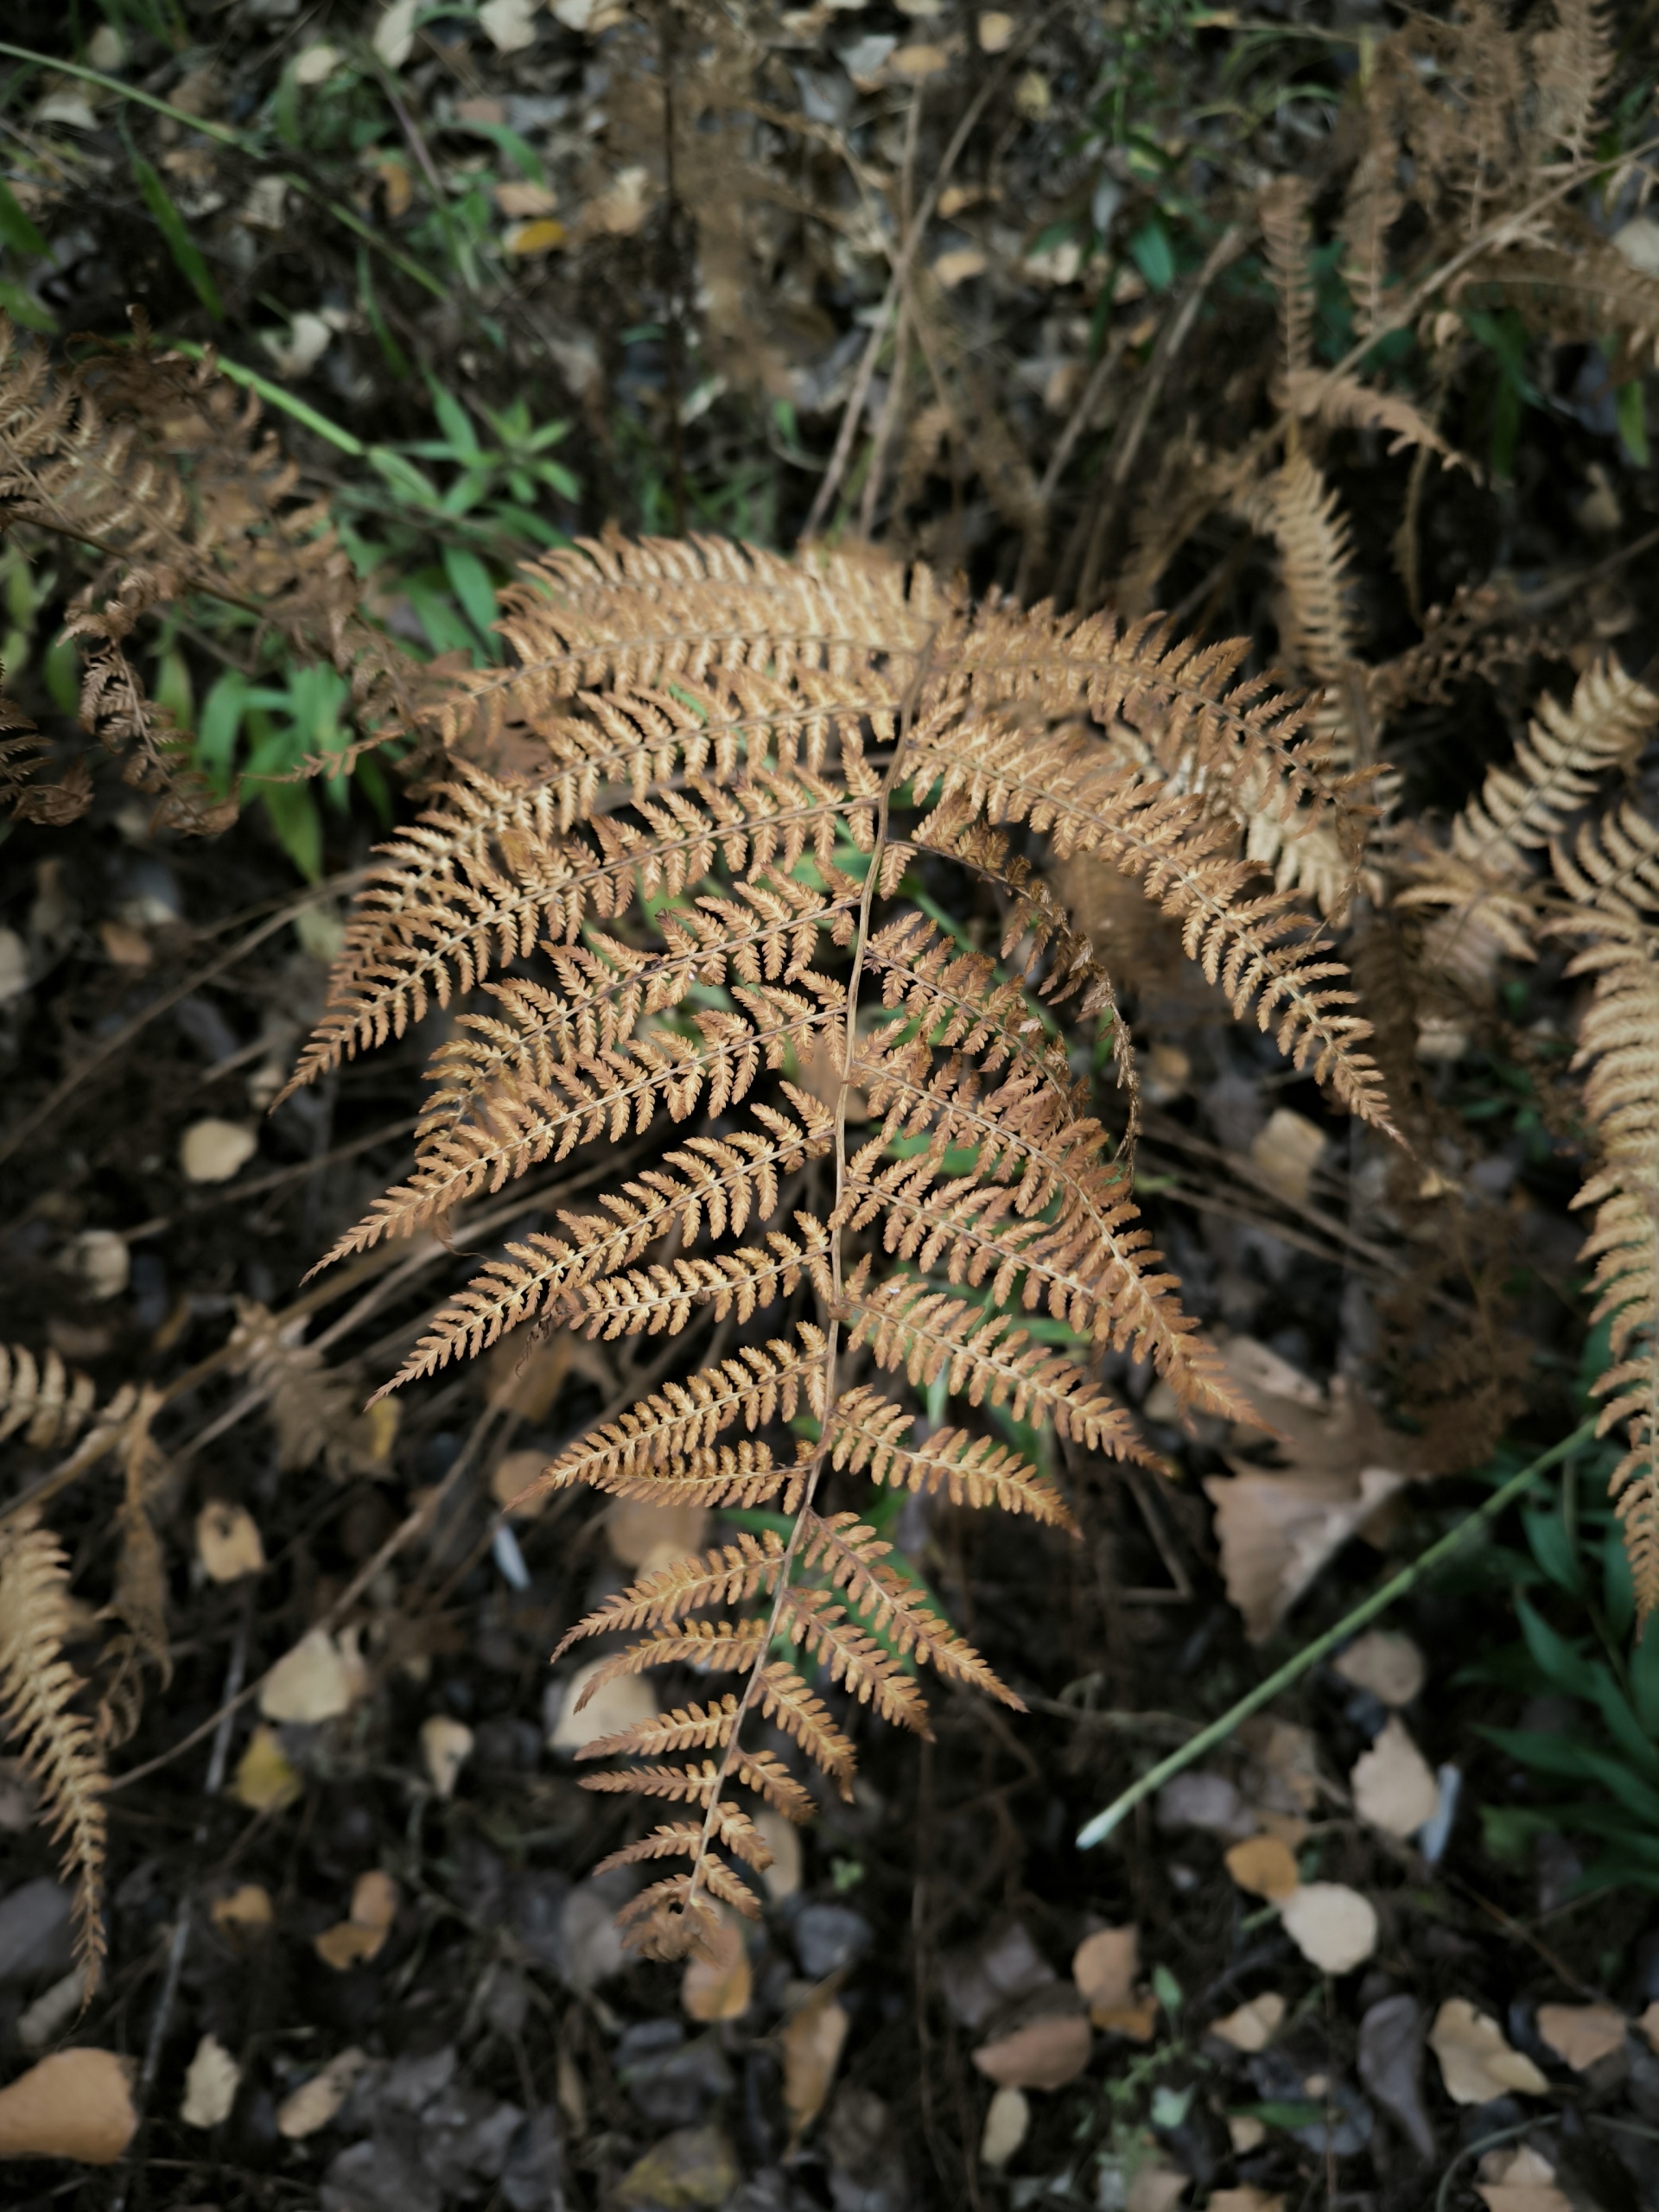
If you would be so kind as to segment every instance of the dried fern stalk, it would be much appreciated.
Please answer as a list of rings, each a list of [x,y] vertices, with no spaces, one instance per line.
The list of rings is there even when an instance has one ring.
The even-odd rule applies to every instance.
[[[845,1790],[855,1752],[838,1700],[925,1732],[918,1669],[1019,1705],[856,1507],[871,1484],[1071,1525],[1038,1435],[1113,1459],[1146,1456],[1131,1420],[1098,1378],[1105,1347],[1149,1358],[1185,1408],[1244,1416],[1217,1357],[1199,1338],[1132,1202],[1128,1130],[1113,1137],[1072,1074],[1064,1029],[1107,1025],[1120,1079],[1134,1097],[1133,1058],[1105,969],[1014,841],[1100,856],[1178,923],[1189,957],[1350,1111],[1389,1127],[1380,1083],[1330,944],[1253,867],[1243,848],[1253,810],[1315,820],[1330,800],[1299,702],[1236,674],[1242,648],[1195,652],[1161,629],[956,605],[930,579],[861,553],[783,561],[726,546],[626,545],[617,539],[542,563],[505,623],[515,664],[464,678],[437,718],[455,765],[426,816],[395,840],[359,903],[299,1082],[460,1001],[432,1071],[412,1174],[337,1243],[330,1260],[443,1219],[540,1161],[672,1126],[677,1139],[598,1202],[512,1244],[444,1308],[388,1388],[432,1374],[534,1317],[607,1340],[720,1327],[701,1365],[568,1446],[533,1486],[761,1513],[713,1549],[652,1570],[573,1628],[563,1644],[613,1639],[592,1684],[657,1667],[738,1675],[738,1690],[588,1747],[626,1764],[590,1782],[681,1808],[606,1863],[686,1862],[645,1887],[626,1915],[638,1942],[665,1955],[701,1942],[720,1907],[750,1912],[768,1847],[741,1794],[797,1819],[812,1801],[781,1755],[787,1744]],[[987,885],[1004,925],[996,950],[960,943],[910,895],[922,850]],[[505,782],[463,756],[506,733],[540,774]],[[960,1426],[937,1426],[939,1400],[958,1402]]]
[[[87,1991],[97,1984],[105,1951],[101,1888],[108,1845],[105,1765],[92,1722],[74,1707],[86,1688],[63,1653],[73,1619],[65,1554],[53,1533],[29,1520],[19,1520],[0,1535],[0,1724],[20,1741],[22,1767],[40,1792],[43,1819],[75,1884],[76,1951]]]
[[[1626,1447],[1610,1482],[1630,1562],[1639,1619],[1659,1609],[1659,832],[1628,806],[1580,833],[1575,855],[1555,850],[1556,877],[1573,901],[1572,912],[1552,925],[1556,933],[1581,942],[1567,973],[1594,978],[1574,1065],[1584,1068],[1583,1103],[1598,1141],[1598,1157],[1573,1205],[1593,1209],[1593,1226],[1581,1256],[1593,1262],[1592,1324],[1609,1320],[1611,1364],[1592,1386],[1602,1403],[1598,1433],[1623,1427]]]

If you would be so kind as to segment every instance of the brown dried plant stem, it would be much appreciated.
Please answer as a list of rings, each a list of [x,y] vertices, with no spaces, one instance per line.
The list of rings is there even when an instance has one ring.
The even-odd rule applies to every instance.
[[[1013,66],[1053,18],[1063,11],[1063,1],[1033,17],[1010,44],[966,109],[946,148],[935,175],[902,240],[845,405],[829,465],[801,534],[803,542],[810,541],[823,529],[846,471],[878,359],[899,300],[905,291],[918,249],[951,174],[987,105]]]
[[[1131,474],[1165,383],[1193,327],[1205,296],[1215,277],[1245,249],[1250,232],[1236,222],[1222,232],[1173,317],[1166,322],[1155,344],[1135,412],[1120,429],[1104,471],[1104,490],[1090,524],[1082,569],[1073,602],[1079,612],[1089,612],[1095,605],[1112,530],[1124,487]],[[1066,567],[1073,556],[1069,548]]]

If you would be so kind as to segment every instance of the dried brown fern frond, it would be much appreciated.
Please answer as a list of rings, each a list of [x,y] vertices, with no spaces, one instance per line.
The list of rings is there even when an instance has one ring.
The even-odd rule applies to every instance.
[[[1601,0],[1554,0],[1550,23],[1534,32],[1528,41],[1529,69],[1537,89],[1535,142],[1541,155],[1559,153],[1573,162],[1580,160],[1588,150],[1598,113],[1611,78],[1615,60],[1612,30]]]
[[[1260,194],[1258,202],[1268,273],[1281,306],[1281,348],[1284,372],[1288,378],[1307,371],[1312,364],[1315,301],[1312,274],[1312,227],[1309,216],[1310,188],[1305,179],[1290,174],[1275,178]]]
[[[1592,996],[1581,1021],[1575,1066],[1584,1068],[1584,1108],[1598,1141],[1598,1158],[1573,1205],[1594,1210],[1593,1226],[1581,1256],[1594,1261],[1592,1324],[1608,1319],[1611,1363],[1592,1387],[1602,1403],[1597,1433],[1623,1427],[1627,1447],[1610,1481],[1631,1565],[1638,1615],[1644,1621],[1659,1603],[1659,899],[1654,893],[1652,857],[1659,833],[1644,822],[1645,843],[1630,835],[1629,812],[1600,826],[1605,870],[1589,900],[1581,896],[1590,833],[1580,841],[1580,868],[1563,867],[1561,882],[1576,902],[1573,912],[1553,925],[1555,932],[1581,944],[1567,972],[1594,979]]]
[[[0,1442],[22,1431],[24,1442],[32,1449],[68,1449],[92,1414],[97,1393],[91,1379],[80,1371],[67,1370],[56,1349],[49,1349],[41,1359],[24,1346],[0,1344]]]
[[[797,560],[716,539],[628,541],[616,531],[543,556],[503,594],[503,634],[515,658],[509,668],[465,674],[435,719],[448,746],[492,741],[510,725],[537,732],[556,708],[585,690],[637,690],[675,683],[700,687],[737,671],[768,673],[785,683],[817,677],[820,711],[837,687],[849,702],[899,704],[942,610],[940,594],[925,569],[911,580],[890,557],[861,551],[813,551]]]
[[[137,627],[152,615],[202,598],[240,608],[283,640],[299,660],[326,661],[348,681],[359,737],[353,749],[309,765],[334,771],[362,747],[417,728],[434,687],[423,669],[363,613],[356,572],[321,509],[299,496],[296,470],[262,425],[259,402],[219,376],[210,354],[198,364],[155,346],[137,315],[133,344],[100,346],[75,364],[55,361],[0,318],[0,519],[95,551],[103,565],[69,606],[68,633],[92,640],[80,704],[83,726],[124,758],[129,781],[156,796],[166,825],[188,831],[216,829],[234,811],[219,804],[187,765],[171,718],[149,698],[127,647]],[[31,780],[17,801],[29,819],[67,819],[80,785],[68,777],[50,789]]]
[[[40,1792],[43,1818],[75,1889],[76,1950],[88,1992],[97,1983],[106,1948],[103,1923],[102,1883],[107,1853],[105,1765],[90,1719],[74,1709],[86,1688],[64,1653],[73,1620],[66,1555],[53,1533],[27,1516],[13,1522],[0,1542],[0,1725],[19,1740],[22,1767]]]
[[[1395,901],[1402,908],[1433,913],[1424,950],[1430,964],[1472,990],[1484,990],[1500,957],[1533,958],[1538,904],[1533,857],[1560,834],[1567,820],[1592,797],[1599,777],[1633,761],[1659,722],[1659,699],[1609,659],[1585,671],[1567,706],[1545,694],[1510,765],[1489,770],[1480,793],[1454,817],[1445,851],[1419,854]]]
[[[1173,796],[1160,781],[1149,783],[1088,736],[1062,728],[1034,736],[1013,725],[944,713],[923,718],[910,739],[917,788],[934,799],[935,813],[916,832],[919,842],[950,835],[964,813],[981,813],[992,822],[1023,823],[1048,834],[1058,853],[1095,852],[1110,861],[1181,925],[1185,951],[1226,994],[1236,1019],[1252,1014],[1299,1068],[1309,1065],[1349,1111],[1386,1128],[1388,1114],[1374,1065],[1359,1047],[1368,1025],[1347,1011],[1353,995],[1332,986],[1342,971],[1313,921],[1295,911],[1282,894],[1246,897],[1253,869],[1232,855],[1232,836],[1194,800]]]
[[[1189,957],[1355,1110],[1387,1127],[1387,1108],[1329,945],[1241,854],[1247,822],[1265,811],[1292,830],[1341,812],[1300,702],[1240,672],[1241,645],[1196,650],[1162,626],[957,606],[926,578],[863,555],[782,560],[713,545],[626,547],[610,541],[540,563],[514,608],[515,669],[461,678],[443,727],[454,742],[512,729],[512,778],[461,761],[424,819],[394,842],[359,906],[303,1077],[461,1001],[433,1061],[413,1173],[337,1243],[330,1259],[442,1219],[537,1163],[628,1137],[642,1154],[593,1206],[518,1239],[439,1313],[388,1389],[480,1351],[533,1316],[602,1339],[719,1332],[702,1357],[563,1447],[524,1497],[578,1487],[659,1504],[769,1510],[693,1557],[652,1568],[571,1631],[607,1641],[586,1689],[652,1668],[736,1676],[736,1690],[611,1738],[595,1789],[677,1805],[683,1815],[632,1834],[608,1864],[684,1859],[628,1908],[633,1941],[664,1955],[700,1942],[716,1904],[749,1912],[766,1847],[743,1796],[798,1817],[809,1796],[783,1758],[745,1737],[764,1718],[845,1790],[854,1749],[825,1700],[847,1699],[925,1732],[918,1669],[1017,1704],[858,1509],[860,1489],[886,1484],[1071,1528],[1053,1474],[995,1432],[1014,1422],[1111,1460],[1151,1457],[1097,1371],[1109,1346],[1149,1357],[1186,1408],[1246,1416],[1150,1246],[1130,1193],[1135,1058],[1107,969],[1012,833],[1096,855],[1179,923]],[[999,950],[955,940],[910,894],[921,868],[980,883],[999,911]],[[1130,1126],[1115,1142],[1070,1064],[1065,1030],[1108,1024]],[[915,1440],[915,1413],[861,1379],[874,1368],[913,1395],[958,1400],[963,1422]]]

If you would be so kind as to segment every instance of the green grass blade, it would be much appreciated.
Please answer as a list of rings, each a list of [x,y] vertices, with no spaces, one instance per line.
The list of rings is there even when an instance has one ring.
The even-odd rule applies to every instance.
[[[154,166],[135,152],[131,157],[132,169],[146,206],[162,232],[175,264],[191,285],[204,308],[214,320],[223,320],[222,301],[207,264]]]

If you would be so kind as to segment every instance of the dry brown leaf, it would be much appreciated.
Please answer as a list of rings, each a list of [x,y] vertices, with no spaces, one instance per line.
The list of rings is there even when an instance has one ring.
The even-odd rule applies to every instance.
[[[537,1481],[549,1462],[547,1452],[531,1447],[506,1453],[497,1464],[490,1477],[490,1491],[497,1505],[517,1518],[532,1519],[540,1516],[550,1501],[550,1493],[543,1492],[523,1503],[516,1503]]]
[[[248,1884],[214,1899],[208,1910],[213,1924],[233,1942],[249,1942],[264,1934],[273,1924],[273,1905],[269,1891],[258,1884]]]
[[[358,1963],[372,1961],[384,1947],[396,1919],[399,1901],[398,1885],[381,1870],[372,1870],[359,1877],[354,1885],[349,1918],[321,1933],[315,1941],[317,1955],[338,1972]]]
[[[1537,2029],[1541,2040],[1574,2071],[1581,2074],[1624,2047],[1628,2024],[1624,2015],[1608,2005],[1592,2004],[1578,2005],[1545,2005],[1537,2009]]]
[[[1204,1486],[1217,1510],[1217,1527],[1228,1592],[1255,1641],[1266,1637],[1325,1565],[1416,1471],[1413,1440],[1387,1426],[1344,1376],[1333,1377],[1328,1394],[1264,1345],[1241,1336],[1230,1340],[1223,1353],[1231,1382],[1257,1411],[1263,1431],[1275,1433],[1283,1470],[1276,1472],[1230,1455],[1233,1478],[1207,1478]]]
[[[1633,2024],[1656,2052],[1659,2052],[1659,1999],[1650,2003]]]
[[[1018,2151],[1028,2133],[1031,2117],[1030,2103],[1021,2089],[1007,2086],[995,2091],[986,2113],[980,2145],[980,2161],[993,2169],[1002,2169]]]
[[[1246,2114],[1232,2114],[1228,2116],[1227,2124],[1230,2142],[1236,2154],[1242,2157],[1258,2148],[1266,2141],[1268,2131],[1265,2123],[1259,2119]]]
[[[803,1855],[799,1832],[796,1825],[770,1807],[763,1807],[756,1813],[753,1822],[772,1855],[770,1864],[762,1870],[762,1880],[772,1901],[779,1903],[799,1891],[803,1877]]]
[[[582,1703],[588,1685],[609,1662],[603,1656],[583,1663],[569,1678],[559,1716],[549,1738],[550,1749],[572,1753],[588,1743],[656,1717],[658,1708],[653,1689],[641,1675],[623,1675],[601,1686]]]
[[[694,1954],[687,1964],[682,1981],[681,2003],[690,2018],[704,2023],[738,2019],[748,2008],[753,1996],[752,1972],[742,1927],[734,1916],[722,1912],[715,1932],[706,1939],[706,1948]]]
[[[998,10],[982,12],[977,20],[977,40],[982,51],[988,54],[1001,54],[1012,43],[1017,27],[1014,16],[1006,12]]]
[[[181,1139],[180,1151],[181,1167],[187,1179],[195,1184],[215,1184],[231,1180],[258,1150],[258,1135],[253,1126],[208,1116],[190,1125]]]
[[[256,1727],[238,1764],[232,1792],[238,1802],[255,1811],[278,1810],[300,1797],[302,1787],[299,1775],[288,1758],[274,1729]]]
[[[441,1800],[452,1798],[461,1768],[473,1751],[474,1732],[462,1723],[448,1715],[430,1715],[420,1729],[420,1741],[423,1761],[435,1792]]]
[[[202,2036],[187,2072],[179,2118],[184,2126],[207,2130],[219,2126],[230,2116],[240,2080],[240,2069],[230,2051],[210,2032]]]
[[[949,66],[950,54],[944,47],[928,43],[917,43],[899,48],[890,55],[887,66],[893,73],[913,82],[918,82],[944,70]]]
[[[1207,1477],[1202,1485],[1216,1510],[1216,1529],[1228,1599],[1237,1608],[1251,1641],[1264,1641],[1328,1562],[1404,1484],[1406,1478],[1383,1467],[1368,1467],[1356,1476],[1266,1471],[1231,1459],[1232,1478]]]
[[[779,2038],[784,2063],[784,2095],[794,2139],[801,2136],[822,2110],[834,2077],[849,2025],[849,2017],[836,1995],[841,1977],[833,1975],[805,1999],[784,2026]]]
[[[1411,1703],[1421,1692],[1427,1677],[1427,1666],[1422,1652],[1412,1638],[1402,1633],[1374,1630],[1360,1637],[1333,1663],[1333,1671],[1354,1687],[1370,1693],[1388,1707],[1401,1707]]]
[[[646,1573],[703,1549],[710,1516],[708,1509],[698,1506],[658,1506],[634,1498],[620,1498],[612,1503],[605,1515],[606,1536],[611,1550],[620,1565]]]
[[[551,215],[557,206],[556,195],[544,182],[515,179],[497,183],[493,188],[495,203],[500,213],[511,218],[525,219]]]
[[[502,249],[509,255],[520,258],[536,257],[563,247],[567,240],[566,226],[556,219],[550,216],[539,216],[514,223],[502,234]]]
[[[1268,2192],[1252,2184],[1241,2185],[1212,2192],[1207,2201],[1210,2212],[1286,2212],[1287,2200],[1282,2194]]]
[[[1084,1939],[1074,1955],[1071,1969],[1073,1980],[1087,2005],[1114,2010],[1131,2004],[1139,1972],[1138,1928],[1133,1925],[1098,1929]]]
[[[130,2094],[129,2063],[111,2051],[79,2047],[47,2056],[0,2091],[0,2159],[36,2157],[67,2158],[87,2164],[109,2164],[122,2157],[137,2127],[137,2116]]]
[[[1080,2013],[1040,2017],[983,2045],[972,2055],[976,2067],[1000,2087],[1049,2089],[1059,2088],[1075,2078],[1088,2063],[1092,2044],[1089,2023]]]
[[[330,2124],[342,2107],[353,2081],[368,2062],[365,2053],[353,2046],[334,2056],[319,2073],[292,2093],[277,2109],[276,2124],[279,2133],[289,2140],[302,2140]]]
[[[1400,1840],[1412,1835],[1436,1814],[1440,1791],[1433,1774],[1399,1718],[1392,1715],[1370,1750],[1357,1762],[1350,1778],[1355,1808],[1360,1818]]]
[[[1465,2105],[1484,2104],[1506,2094],[1544,2094],[1549,2085],[1532,2060],[1511,2048],[1495,2018],[1478,2012],[1467,1999],[1452,1999],[1441,2004],[1427,2039],[1438,2060],[1446,2090],[1454,2101]]]
[[[1290,1108],[1277,1107],[1249,1146],[1249,1158],[1259,1176],[1278,1196],[1298,1206],[1307,1203],[1312,1175],[1325,1148],[1325,1134],[1315,1123]]]
[[[245,1507],[223,1501],[212,1501],[203,1507],[195,1522],[197,1557],[208,1580],[220,1584],[232,1582],[248,1573],[262,1572],[265,1562],[259,1528]]]
[[[1287,1933],[1306,1958],[1322,1971],[1332,1974],[1344,1974],[1372,1955],[1379,1932],[1376,1910],[1363,1895],[1341,1884],[1320,1882],[1301,1885],[1284,1902],[1280,1913]]]
[[[147,969],[153,963],[154,950],[142,931],[128,925],[112,920],[106,920],[99,925],[99,936],[111,961],[117,965],[137,971]]]
[[[258,1708],[268,1719],[289,1723],[319,1724],[347,1712],[362,1687],[360,1665],[353,1670],[349,1652],[324,1630],[314,1629],[277,1662],[260,1686]]]
[[[1238,1739],[1250,1759],[1244,1778],[1245,1792],[1262,1826],[1294,1849],[1304,1838],[1305,1822],[1294,1830],[1286,1824],[1313,1810],[1325,1789],[1319,1772],[1318,1741],[1310,1729],[1275,1716],[1254,1714],[1238,1730]]]
[[[1142,2165],[1135,2173],[1124,2200],[1125,2212],[1172,2212],[1186,2191],[1190,2177],[1173,2167],[1159,2162]]]
[[[1252,2056],[1265,2049],[1285,2016],[1287,2001],[1277,1993],[1268,1992],[1261,1993],[1226,2016],[1212,2023],[1206,2032],[1217,2036],[1241,2051]]]
[[[1482,2161],[1482,2178],[1475,2183],[1475,2190],[1491,2212],[1574,2212],[1571,2201],[1556,2184],[1554,2169],[1528,2145],[1514,2150],[1503,2149]]]
[[[1249,1894],[1276,1902],[1287,1898],[1299,1885],[1300,1876],[1294,1857],[1288,1847],[1276,1836],[1262,1834],[1236,1843],[1226,1853],[1224,1862],[1234,1884]]]

